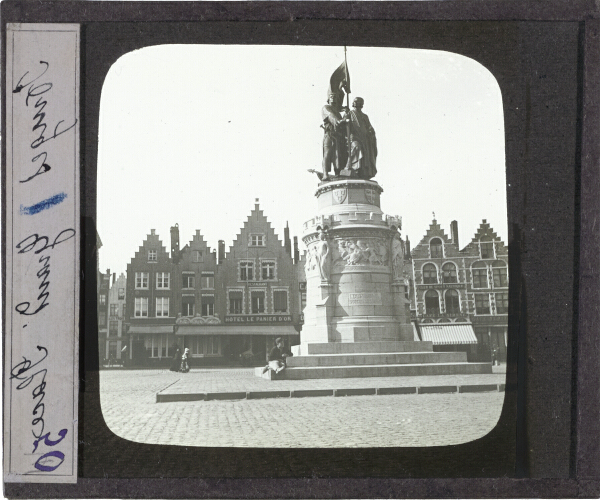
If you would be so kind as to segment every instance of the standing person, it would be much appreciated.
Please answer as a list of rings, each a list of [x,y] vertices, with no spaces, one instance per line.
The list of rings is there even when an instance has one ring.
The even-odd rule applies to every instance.
[[[269,369],[277,373],[278,373],[285,369],[284,352],[284,346],[282,338],[277,338],[275,341],[275,346],[271,350],[268,356],[268,363],[263,369],[262,373],[266,373]]]
[[[181,351],[179,347],[177,347],[177,348],[170,367],[170,371],[177,372],[180,370],[181,366],[182,355]]]
[[[182,373],[186,373],[190,370],[188,362],[189,354],[189,348],[185,348],[184,352],[181,358],[181,371]]]

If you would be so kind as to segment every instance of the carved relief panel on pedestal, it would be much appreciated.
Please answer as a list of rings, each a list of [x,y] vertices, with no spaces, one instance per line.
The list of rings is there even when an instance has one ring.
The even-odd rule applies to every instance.
[[[333,263],[336,269],[343,268],[347,266],[363,266],[367,265],[374,266],[389,266],[389,249],[388,251],[389,240],[385,238],[371,238],[337,238],[332,242],[333,252]]]

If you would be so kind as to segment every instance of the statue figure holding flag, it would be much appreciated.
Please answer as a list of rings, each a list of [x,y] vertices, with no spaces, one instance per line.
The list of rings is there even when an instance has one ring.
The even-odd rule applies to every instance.
[[[322,118],[323,122],[321,126],[324,130],[323,147],[323,156],[322,167],[323,171],[322,180],[327,180],[332,166],[333,166],[334,175],[339,175],[341,170],[346,166],[348,157],[347,134],[347,125],[350,119],[346,116],[341,114],[344,95],[350,92],[350,81],[345,60],[331,77],[328,92],[328,102],[322,109]]]
[[[330,79],[327,104],[322,108],[322,128],[324,129],[323,146],[322,173],[312,170],[308,171],[317,174],[320,180],[324,181],[329,180],[332,168],[334,176],[345,176],[368,180],[376,175],[377,142],[375,133],[368,116],[362,110],[364,103],[364,98],[356,97],[353,102],[353,109],[349,110],[350,78],[346,60],[335,70]],[[344,95],[347,101],[345,108],[343,105]]]

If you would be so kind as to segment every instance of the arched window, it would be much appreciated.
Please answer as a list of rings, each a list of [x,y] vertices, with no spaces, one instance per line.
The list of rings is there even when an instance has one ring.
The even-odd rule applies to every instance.
[[[434,284],[438,282],[437,277],[437,270],[435,265],[429,263],[423,266],[423,284]]]
[[[488,288],[487,267],[485,263],[481,262],[475,262],[472,266],[472,276],[473,288]]]
[[[443,283],[457,283],[457,277],[456,266],[452,263],[445,263],[442,267],[442,279]]]
[[[443,256],[443,244],[440,238],[433,238],[430,242],[430,254],[431,258],[442,258]]]
[[[489,259],[494,258],[494,244],[490,237],[486,236],[480,237],[480,251],[482,259]]]
[[[450,289],[445,292],[445,302],[446,312],[450,314],[459,314],[460,312],[459,295],[457,291],[458,290]]]
[[[507,287],[508,283],[507,266],[505,262],[499,260],[493,262],[492,266],[494,287]]]
[[[440,310],[439,297],[438,293],[434,290],[428,290],[425,295],[425,313],[429,315],[440,314]]]

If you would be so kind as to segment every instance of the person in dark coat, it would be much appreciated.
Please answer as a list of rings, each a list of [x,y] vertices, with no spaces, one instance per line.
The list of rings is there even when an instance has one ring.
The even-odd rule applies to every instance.
[[[287,353],[284,354],[284,344],[282,338],[277,338],[275,342],[275,346],[271,350],[268,356],[268,363],[263,369],[262,373],[266,373],[269,369],[276,373],[278,373],[285,369],[285,358],[287,355]]]
[[[180,371],[182,354],[180,349],[178,346],[177,348],[170,367],[170,371],[176,372]]]

